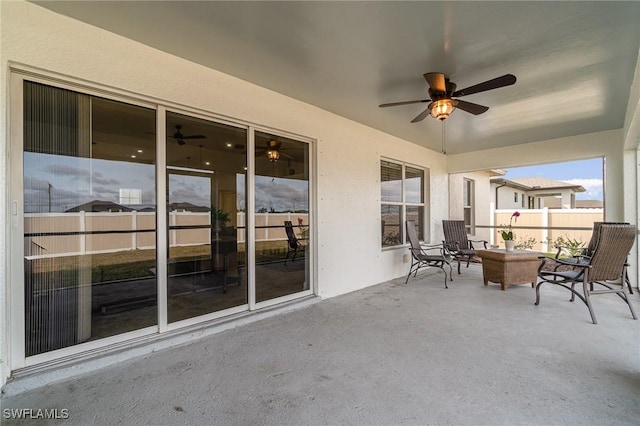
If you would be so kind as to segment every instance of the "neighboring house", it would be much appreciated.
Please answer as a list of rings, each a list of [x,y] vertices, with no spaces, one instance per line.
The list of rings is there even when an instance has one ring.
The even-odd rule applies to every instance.
[[[500,177],[491,179],[491,198],[494,204],[495,210],[504,209],[540,209],[546,207],[545,202],[549,197],[559,197],[561,208],[567,209],[576,208],[576,201],[575,194],[585,192],[587,190],[582,186],[540,177],[532,177],[508,179]]]
[[[199,206],[186,202],[180,202],[178,203],[171,203],[169,206],[169,211],[190,212],[207,212],[212,211],[210,207],[203,206]]]
[[[449,175],[450,212],[449,219],[458,220],[464,220],[467,233],[476,239],[489,240],[491,234],[491,230],[487,228],[476,228],[476,225],[489,225],[491,222],[491,216],[493,212],[491,197],[491,179],[497,176],[501,176],[506,173],[502,170],[495,169],[491,170],[454,174]]]
[[[69,209],[65,210],[65,213],[80,212],[82,211],[87,212],[129,212],[134,209],[109,201],[99,200],[94,200],[83,204],[73,207]]]

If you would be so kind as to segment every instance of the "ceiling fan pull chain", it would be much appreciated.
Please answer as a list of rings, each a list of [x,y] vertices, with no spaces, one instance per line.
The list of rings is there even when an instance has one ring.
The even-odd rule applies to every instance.
[[[442,125],[442,153],[446,155],[445,144],[445,120],[443,120],[441,121]]]

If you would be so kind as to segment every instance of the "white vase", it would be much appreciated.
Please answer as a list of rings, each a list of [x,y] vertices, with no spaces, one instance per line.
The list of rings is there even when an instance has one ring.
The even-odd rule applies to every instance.
[[[504,242],[506,251],[509,252],[514,251],[515,247],[515,241],[513,240],[505,240]]]

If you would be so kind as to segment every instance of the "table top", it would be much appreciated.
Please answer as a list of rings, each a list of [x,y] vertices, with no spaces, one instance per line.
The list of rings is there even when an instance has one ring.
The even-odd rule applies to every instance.
[[[477,255],[482,258],[485,258],[499,260],[537,260],[539,256],[542,256],[542,253],[536,251],[524,250],[516,250],[507,252],[505,249],[487,249],[485,250],[477,250]]]

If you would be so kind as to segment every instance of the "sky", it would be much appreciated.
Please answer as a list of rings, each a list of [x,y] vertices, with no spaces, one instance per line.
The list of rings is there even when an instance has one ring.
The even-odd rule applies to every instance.
[[[514,168],[504,169],[508,173],[503,177],[507,179],[525,177],[542,177],[546,178],[583,186],[587,191],[583,193],[576,193],[576,199],[603,200],[603,162],[602,158],[585,160]]]
[[[75,206],[96,200],[110,201],[120,203],[120,189],[133,189],[141,191],[142,198],[140,207],[155,206],[155,165],[69,156],[24,152],[24,179],[25,213],[52,212],[63,212]],[[309,183],[304,180],[266,176],[255,176],[256,211],[262,209],[280,211],[309,211]],[[211,190],[212,180],[205,176],[193,176],[171,173],[169,181],[169,202],[187,202],[197,206],[211,207]],[[235,189],[238,195],[237,209],[244,209],[244,174],[237,174]]]

